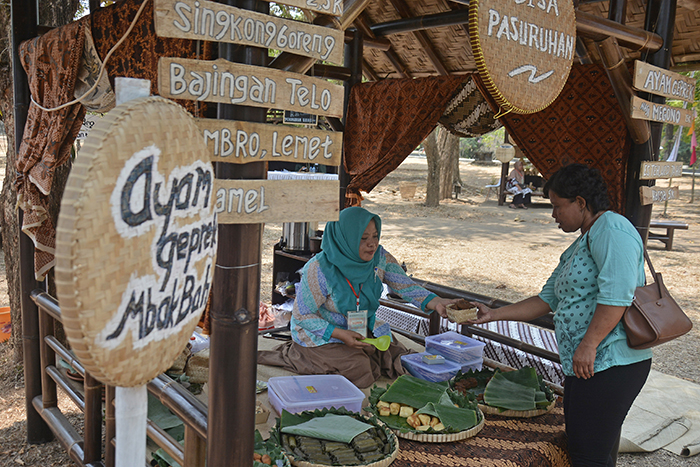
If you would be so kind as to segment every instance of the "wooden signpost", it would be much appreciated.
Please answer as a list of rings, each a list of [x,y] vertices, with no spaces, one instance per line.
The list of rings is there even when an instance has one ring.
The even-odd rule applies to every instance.
[[[673,178],[682,176],[682,162],[667,162],[647,161],[643,161],[641,165],[640,175],[639,179],[642,180]]]
[[[343,113],[344,87],[319,78],[249,65],[234,63],[222,59],[206,61],[178,58],[163,57],[159,59],[158,72],[158,79],[159,92],[161,96],[177,99],[194,100],[307,112],[327,116],[342,117]]]
[[[631,116],[634,118],[678,125],[686,127],[691,127],[694,116],[692,110],[685,109],[657,103],[650,102],[633,95],[631,99]]]
[[[336,167],[340,164],[342,149],[342,133],[280,125],[225,120],[205,119],[196,119],[197,125],[202,132],[212,161],[241,164],[264,161],[275,161],[305,163],[317,163]]]
[[[664,202],[670,200],[679,199],[679,186],[662,188],[655,186],[651,187],[643,186],[640,189],[640,197],[642,205],[647,205],[656,202]]]
[[[336,16],[341,16],[343,12],[343,0],[286,0],[274,3],[280,3],[298,8],[310,10],[325,14]],[[274,1],[272,0],[264,0],[267,1]]]
[[[637,90],[663,96],[672,99],[682,100],[693,104],[695,97],[695,79],[637,60],[635,64],[634,77],[632,87]]]
[[[338,196],[340,183],[336,180],[217,180],[215,182],[215,209],[217,213],[217,219],[220,224],[240,224],[278,222],[309,222],[337,220],[339,213]]]
[[[344,44],[344,32],[340,30],[282,18],[205,0],[155,0],[155,26],[157,36],[165,37],[223,42],[269,48],[339,64],[343,64]]]

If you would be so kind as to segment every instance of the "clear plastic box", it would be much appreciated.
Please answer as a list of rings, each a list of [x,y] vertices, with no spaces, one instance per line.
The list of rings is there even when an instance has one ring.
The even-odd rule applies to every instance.
[[[360,412],[365,396],[363,392],[342,375],[305,375],[299,376],[271,377],[268,382],[268,397],[271,404],[279,415],[284,409],[291,413],[298,413],[303,411],[334,407],[338,408],[342,407],[353,412]]]
[[[429,364],[423,362],[423,356],[428,354],[427,352],[404,355],[401,356],[402,366],[412,375],[418,378],[433,382],[437,382],[446,381],[454,377],[461,368],[461,365],[446,359],[445,362],[440,364]]]
[[[474,361],[474,360],[483,358],[483,350],[485,343],[452,331],[449,331],[441,334],[429,336],[425,337],[425,347],[427,352],[442,355],[447,359],[460,364],[466,364]]]
[[[466,373],[471,370],[478,371],[482,370],[483,364],[483,359],[484,358],[480,357],[473,361],[461,364],[461,369],[462,373]]]

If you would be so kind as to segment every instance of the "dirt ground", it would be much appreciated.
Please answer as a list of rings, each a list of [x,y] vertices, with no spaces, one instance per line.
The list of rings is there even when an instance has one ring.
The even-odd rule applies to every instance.
[[[509,301],[516,301],[537,293],[557,263],[559,255],[578,235],[562,233],[553,221],[548,201],[537,197],[529,210],[515,210],[497,204],[495,195],[486,200],[484,186],[498,180],[501,165],[478,165],[463,161],[460,169],[464,187],[458,199],[444,200],[438,208],[424,207],[427,166],[424,158],[410,157],[366,196],[362,206],[382,216],[382,243],[398,260],[406,263],[409,273],[422,279]],[[700,299],[697,295],[696,281],[700,274],[700,190],[694,203],[690,203],[692,178],[685,176],[672,182],[680,187],[681,198],[667,203],[665,218],[686,221],[690,226],[689,231],[676,231],[673,251],[665,251],[663,243],[651,241],[649,245],[650,255],[657,271],[662,273],[670,291],[694,322],[696,327],[687,336],[654,349],[653,369],[700,384]],[[0,466],[68,466],[72,464],[56,441],[42,446],[27,446],[25,440],[23,379],[20,367],[12,366],[7,344],[0,345]],[[661,450],[647,455],[621,455],[618,466],[657,467],[700,466],[700,457],[684,459]],[[272,249],[283,233],[281,224],[267,224],[263,236],[262,255],[261,300],[269,304],[272,290]],[[405,200],[399,194],[400,181],[416,181],[418,189],[413,199]],[[61,400],[61,408],[79,417],[69,401]],[[664,205],[654,207],[653,217],[663,217]],[[7,302],[0,289],[0,304]],[[665,187],[668,181],[660,181]]]

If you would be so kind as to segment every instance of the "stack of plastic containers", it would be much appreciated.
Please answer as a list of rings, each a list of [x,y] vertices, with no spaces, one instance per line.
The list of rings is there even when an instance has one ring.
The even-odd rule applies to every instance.
[[[460,365],[445,359],[443,363],[426,363],[423,356],[434,357],[434,355],[427,352],[404,355],[401,357],[402,365],[410,374],[418,378],[433,382],[439,382],[448,380],[454,377],[460,369]]]
[[[483,351],[485,343],[452,331],[440,334],[426,337],[425,341],[426,350],[428,353],[441,355],[460,366],[462,372],[466,372],[470,370],[481,370],[483,363]]]
[[[291,413],[298,413],[303,411],[334,407],[338,408],[342,407],[353,412],[360,412],[365,395],[363,392],[342,375],[306,375],[300,376],[271,377],[268,382],[268,396],[270,402],[279,415],[284,409]]]

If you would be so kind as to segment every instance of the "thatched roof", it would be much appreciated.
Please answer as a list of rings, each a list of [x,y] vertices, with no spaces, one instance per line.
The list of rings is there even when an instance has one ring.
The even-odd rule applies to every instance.
[[[383,36],[391,42],[391,49],[386,51],[368,47],[364,49],[364,75],[371,79],[427,76],[447,73],[451,74],[475,71],[476,67],[469,40],[468,23],[457,25],[437,27],[411,32],[402,32]],[[453,1],[443,0],[387,0],[389,1],[371,1],[352,26],[364,31],[366,36],[372,37],[371,29],[382,24],[408,18],[451,12],[464,14],[469,7],[466,0]],[[678,0],[672,51],[671,68],[680,71],[700,69],[700,0]],[[647,2],[643,0],[629,0],[625,24],[633,28],[644,29]],[[608,19],[609,1],[592,1],[578,4],[577,11]],[[595,63],[601,61],[597,49],[592,39],[581,37],[591,61]],[[640,58],[640,53],[623,48],[623,55],[629,60]]]

